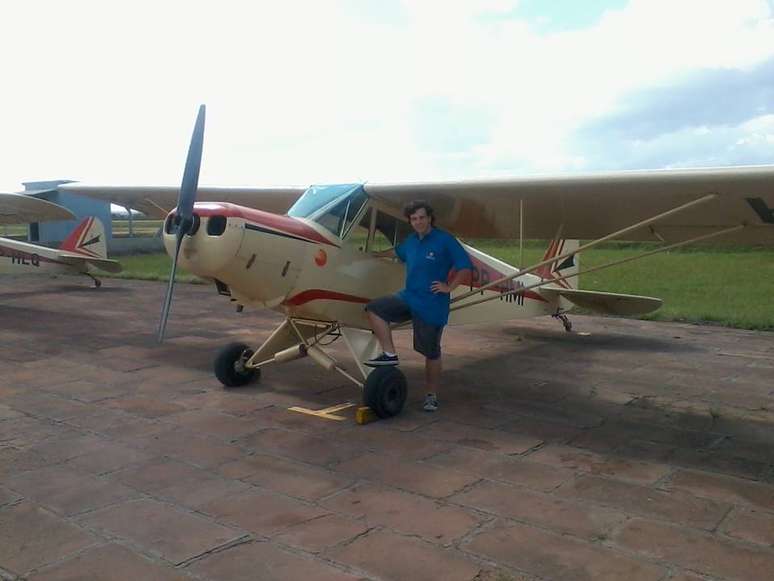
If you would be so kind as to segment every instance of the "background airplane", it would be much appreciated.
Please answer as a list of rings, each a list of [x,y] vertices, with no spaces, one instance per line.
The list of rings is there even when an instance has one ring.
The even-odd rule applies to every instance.
[[[404,184],[344,184],[298,188],[201,188],[221,199],[239,199],[243,205],[220,201],[195,203],[203,139],[204,108],[197,119],[176,208],[167,215],[164,227],[164,243],[174,263],[158,335],[162,340],[170,307],[177,264],[215,284],[219,292],[238,304],[277,310],[287,318],[258,349],[244,344],[227,345],[215,361],[215,374],[225,386],[244,385],[258,376],[262,366],[308,356],[327,369],[335,370],[363,388],[364,402],[382,418],[400,413],[406,398],[406,377],[391,366],[370,371],[361,364],[376,347],[362,308],[371,299],[402,288],[403,266],[369,253],[392,246],[410,232],[400,209],[409,200],[424,198],[436,209],[437,224],[458,236],[496,238],[554,238],[543,260],[522,271],[466,245],[475,268],[467,287],[455,290],[450,324],[493,322],[539,315],[556,315],[570,328],[564,312],[574,304],[601,313],[640,314],[659,308],[660,299],[577,289],[581,252],[611,239],[659,241],[665,245],[642,253],[639,257],[714,238],[733,243],[774,245],[774,166],[638,172],[590,175]],[[168,209],[173,188],[119,188],[66,184],[61,190],[100,197],[129,207]],[[365,382],[359,381],[322,349],[342,336]],[[290,207],[284,216],[264,210]],[[578,238],[593,240],[581,245]],[[615,265],[610,263],[584,272]]]
[[[0,237],[0,274],[79,274],[88,276],[93,280],[96,287],[101,287],[101,281],[91,273],[90,267],[94,267],[110,272],[120,272],[122,268],[119,262],[107,258],[104,227],[99,219],[92,217],[85,217],[58,249],[16,240],[10,238]],[[0,224],[13,224],[54,220],[68,220],[76,218],[70,211],[63,207],[41,199],[19,194],[0,193]]]

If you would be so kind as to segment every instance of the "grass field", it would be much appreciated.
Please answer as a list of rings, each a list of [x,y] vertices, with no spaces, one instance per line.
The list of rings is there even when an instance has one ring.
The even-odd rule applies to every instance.
[[[580,287],[585,289],[653,296],[664,299],[664,307],[644,318],[650,319],[710,323],[733,327],[774,331],[774,250],[705,248],[673,251],[581,276]],[[165,255],[139,255],[120,258],[125,270],[119,277],[157,280],[168,278],[172,261]],[[631,256],[653,247],[648,245],[618,244],[609,243],[602,248],[594,249],[580,256],[582,269]],[[514,265],[519,263],[519,244],[500,241],[481,240],[471,242],[476,248]],[[541,242],[530,242],[525,245],[524,264],[529,265],[541,260],[546,244]],[[185,282],[197,282],[196,277],[184,272],[178,272],[178,280]]]

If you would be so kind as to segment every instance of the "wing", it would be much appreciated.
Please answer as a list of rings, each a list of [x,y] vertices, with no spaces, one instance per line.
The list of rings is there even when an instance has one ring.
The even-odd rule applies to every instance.
[[[9,193],[0,193],[0,224],[18,224],[34,222],[62,220],[74,220],[76,216],[66,208],[39,198],[21,194]]]
[[[138,210],[153,218],[164,218],[176,206],[180,188],[176,186],[105,186],[70,183],[59,186],[58,190],[91,197]],[[306,190],[306,186],[270,187],[234,187],[200,186],[197,195],[198,201],[213,201],[229,202],[266,211],[277,213],[285,213],[301,194]]]
[[[750,226],[719,240],[728,243],[774,245],[774,166],[743,167],[679,170],[661,170],[452,182],[389,184],[368,183],[364,186],[368,194],[392,205],[402,205],[414,199],[425,199],[433,206],[440,224],[458,236],[472,238],[508,238],[545,239],[555,237],[561,224],[563,238],[596,239],[711,193],[718,194],[715,199],[661,220],[651,228],[646,226],[628,234],[622,239],[655,241],[660,239],[674,241],[692,238],[745,222]]]

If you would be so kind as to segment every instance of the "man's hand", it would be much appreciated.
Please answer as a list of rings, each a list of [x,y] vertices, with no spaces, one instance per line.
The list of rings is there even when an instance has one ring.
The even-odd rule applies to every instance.
[[[431,291],[435,294],[444,293],[449,294],[462,283],[462,282],[470,273],[470,269],[462,269],[456,273],[453,279],[448,284],[440,281],[434,281],[431,285]]]

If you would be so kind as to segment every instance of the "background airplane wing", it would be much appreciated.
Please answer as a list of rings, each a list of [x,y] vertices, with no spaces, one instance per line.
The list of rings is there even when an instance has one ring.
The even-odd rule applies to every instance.
[[[20,224],[34,222],[62,220],[75,220],[75,215],[66,208],[39,198],[21,194],[9,193],[0,193],[0,224]]]
[[[151,218],[163,218],[176,206],[180,188],[176,186],[106,186],[82,184],[77,182],[58,186],[60,191],[92,197],[141,211]],[[201,186],[198,189],[198,200],[203,201],[213,201],[229,202],[266,211],[284,214],[305,190],[307,186],[269,187],[235,187]]]
[[[774,166],[728,168],[643,171],[451,182],[388,184],[367,183],[364,187],[368,194],[394,205],[400,205],[415,199],[425,199],[434,207],[440,225],[458,236],[472,238],[519,238],[521,222],[525,239],[545,239],[554,237],[563,223],[562,238],[596,239],[711,193],[718,193],[718,198],[659,221],[653,228],[644,227],[621,238],[628,240],[658,241],[660,237],[668,241],[684,240],[747,222],[750,227],[715,240],[726,243],[774,245]]]

